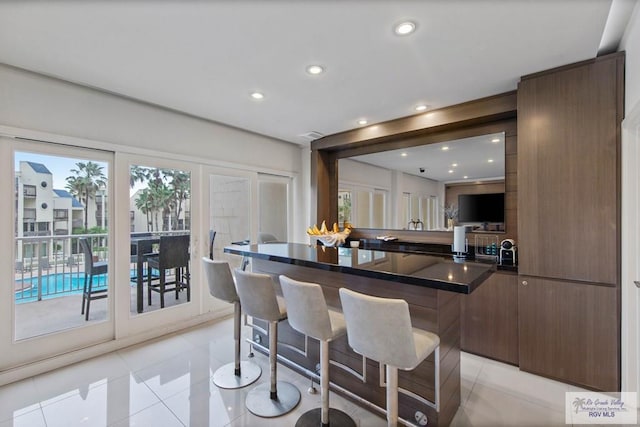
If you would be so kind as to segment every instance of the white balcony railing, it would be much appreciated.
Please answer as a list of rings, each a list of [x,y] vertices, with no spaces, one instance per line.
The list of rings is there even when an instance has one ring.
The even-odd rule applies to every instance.
[[[36,301],[49,298],[82,292],[84,284],[84,256],[79,244],[79,238],[88,238],[93,253],[94,261],[108,261],[108,234],[66,234],[62,235],[35,236],[29,237],[15,237],[15,252],[17,256],[15,263],[15,274],[14,287],[16,303]],[[154,236],[190,233],[187,229],[173,231],[153,232]],[[147,235],[150,233],[131,233],[131,238],[139,234]],[[106,278],[101,278],[101,282],[106,284]]]
[[[94,260],[106,260],[108,251],[106,234],[57,235],[53,236],[48,232],[48,236],[15,237],[16,254],[22,254],[15,262],[15,272],[14,289],[16,302],[37,301],[62,294],[81,293],[84,285],[84,256],[79,245],[79,238],[88,238],[93,251]]]

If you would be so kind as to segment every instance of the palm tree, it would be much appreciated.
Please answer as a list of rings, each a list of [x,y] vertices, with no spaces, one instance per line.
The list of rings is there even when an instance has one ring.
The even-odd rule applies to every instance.
[[[165,228],[164,219],[168,217],[168,228],[176,231],[179,227],[179,219],[182,213],[185,202],[190,198],[190,174],[178,170],[137,166],[132,166],[130,170],[130,185],[132,189],[137,182],[146,183],[148,187],[140,192],[136,201],[136,207],[146,214],[156,232],[161,228]],[[164,224],[160,225],[160,214]],[[146,206],[144,210],[139,206]]]
[[[144,188],[138,195],[135,201],[136,208],[140,210],[146,217],[147,231],[153,231],[151,221],[150,215],[152,207],[149,188]]]
[[[70,172],[74,173],[74,176],[70,176],[66,178],[67,183],[66,188],[84,204],[84,227],[85,233],[88,228],[88,210],[89,200],[94,199],[98,189],[106,187],[107,178],[103,172],[103,167],[90,161],[86,163],[82,162],[76,163],[77,169],[71,169]]]
[[[174,212],[173,218],[174,218],[172,229],[178,229],[179,219],[182,212],[183,204],[190,196],[190,174],[179,170],[164,170],[165,176],[170,178],[169,187],[172,192],[172,205]],[[183,228],[184,230],[184,223]]]
[[[172,199],[172,192],[164,183],[161,179],[151,181],[148,188],[149,192],[150,207],[155,221],[155,231],[160,231],[159,214],[164,213],[166,208],[169,206]]]
[[[139,166],[132,166],[130,170],[130,187],[133,188],[137,182],[143,183],[144,181],[148,180],[149,176],[149,169]]]

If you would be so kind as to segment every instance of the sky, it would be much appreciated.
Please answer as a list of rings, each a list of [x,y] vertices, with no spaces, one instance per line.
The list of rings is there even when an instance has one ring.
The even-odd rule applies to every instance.
[[[66,189],[66,177],[75,175],[69,171],[72,169],[78,169],[76,164],[79,162],[86,162],[91,161],[103,167],[103,174],[109,179],[108,168],[107,162],[70,157],[63,157],[16,151],[14,159],[14,170],[18,172],[20,161],[28,161],[45,165],[51,171],[53,180],[53,185],[54,189]],[[140,189],[146,188],[147,184],[138,182],[130,190],[130,196]]]
[[[27,161],[44,164],[51,172],[52,176],[54,189],[66,189],[66,177],[75,175],[69,171],[77,168],[76,163],[81,162],[88,162],[89,160],[84,159],[46,155],[16,151],[14,159],[14,170],[18,172],[20,161]],[[108,179],[108,172],[107,163],[98,161],[90,160],[92,161],[103,167],[103,173]]]

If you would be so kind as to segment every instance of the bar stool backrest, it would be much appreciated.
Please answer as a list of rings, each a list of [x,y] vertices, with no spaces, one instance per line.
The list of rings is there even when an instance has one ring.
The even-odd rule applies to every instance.
[[[160,236],[159,263],[162,268],[167,269],[183,267],[187,266],[189,262],[189,247],[190,235],[182,235],[178,236]]]
[[[249,315],[256,318],[268,321],[277,321],[283,318],[277,298],[275,287],[275,283],[269,275],[249,272],[236,268],[236,287],[244,312]]]
[[[280,283],[284,297],[287,302],[287,315],[289,323],[293,328],[304,334],[316,339],[326,341],[333,338],[331,323],[325,298],[320,285],[312,283],[298,281],[282,275],[280,277]]]
[[[412,326],[407,302],[401,299],[382,298],[366,295],[349,290],[342,287],[339,292],[347,327],[348,344],[358,353],[378,362],[402,369],[412,369],[419,363],[416,352]]]
[[[227,261],[212,260],[203,256],[202,260],[209,288],[210,293],[213,297],[232,303],[239,301],[230,267]]]
[[[92,275],[93,263],[93,258],[91,246],[86,238],[80,238],[79,243],[82,251],[84,255],[84,270],[86,275]]]

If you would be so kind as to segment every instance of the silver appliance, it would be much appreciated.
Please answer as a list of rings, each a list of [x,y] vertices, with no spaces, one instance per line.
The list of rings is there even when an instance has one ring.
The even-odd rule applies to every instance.
[[[506,239],[501,241],[500,248],[500,265],[510,265],[514,266],[517,265],[517,250],[514,239]]]

